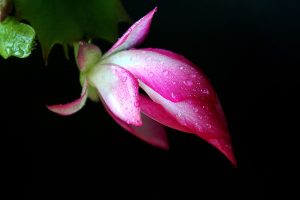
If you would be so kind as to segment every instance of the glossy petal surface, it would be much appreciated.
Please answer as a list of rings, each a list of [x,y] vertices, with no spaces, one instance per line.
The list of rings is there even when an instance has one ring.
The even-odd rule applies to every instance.
[[[167,111],[159,104],[154,102],[150,99],[147,97],[143,95],[141,95],[140,98],[140,104],[142,113],[143,113],[154,120],[164,125],[184,132],[191,133],[192,133],[192,130],[191,130],[186,127],[182,125]]]
[[[214,102],[200,101],[195,99],[191,99],[179,102],[173,102],[168,100],[164,98],[149,87],[142,83],[139,83],[144,90],[150,97],[153,101],[161,105],[171,116],[177,120],[179,124],[183,126],[192,131],[193,133],[202,138],[211,144],[219,150],[235,165],[235,159],[233,153],[229,135],[224,117],[218,110],[220,105]]]
[[[126,50],[112,55],[100,62],[107,63],[111,63],[122,66],[132,73],[136,77],[155,91],[170,101],[177,102],[184,100],[193,98],[203,100],[216,101],[216,95],[210,83],[203,73],[194,65],[184,57],[166,50],[156,49],[135,49],[133,50]]]
[[[98,65],[89,72],[88,77],[89,82],[98,90],[102,98],[108,107],[112,112],[116,116],[128,124],[138,126],[142,125],[140,114],[139,100],[138,89],[138,83],[131,73],[124,69],[118,66],[114,65]]]

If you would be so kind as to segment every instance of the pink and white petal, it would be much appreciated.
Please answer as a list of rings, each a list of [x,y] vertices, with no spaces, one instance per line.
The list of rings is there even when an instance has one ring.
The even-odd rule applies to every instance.
[[[211,145],[215,147],[225,155],[231,162],[235,167],[237,166],[237,162],[234,154],[233,151],[231,142],[230,137],[226,137],[222,138],[214,139],[209,139],[207,142],[211,144]]]
[[[102,54],[101,51],[96,45],[90,44],[83,42],[79,42],[78,52],[76,56],[77,56],[77,60],[78,68],[83,72],[85,71],[96,64],[100,59]]]
[[[165,98],[173,102],[177,102],[193,98],[203,100],[207,100],[216,101],[216,95],[210,83],[201,70],[182,56],[166,50],[156,49],[151,49],[135,49],[118,52],[101,61],[103,63],[112,63],[118,65],[120,65],[128,70],[137,78]]]
[[[195,134],[205,140],[211,144],[219,150],[235,165],[235,161],[232,149],[231,150],[230,136],[226,124],[224,116],[219,110],[220,108],[219,102],[207,101],[201,101],[194,99],[190,99],[179,102],[173,102],[166,99],[153,90],[145,84],[140,82],[140,85],[153,101],[159,104],[174,118],[178,121],[178,123],[192,131]]]
[[[116,52],[123,50],[132,48],[138,45],[143,42],[147,35],[149,31],[152,20],[154,14],[157,10],[156,6],[154,9],[145,16],[133,24],[127,31],[113,46],[104,56],[105,57],[110,55]]]
[[[81,109],[84,106],[87,99],[88,94],[87,90],[88,86],[87,81],[85,80],[83,85],[81,94],[80,98],[79,98],[72,102],[64,104],[52,105],[46,105],[47,108],[51,111],[64,116],[70,115],[75,113]]]
[[[128,71],[120,67],[115,65],[108,64],[106,65],[97,65],[89,72],[88,76],[88,80],[92,87],[96,88],[104,101],[113,114],[128,124],[138,126],[142,125],[140,113],[139,101],[138,88],[138,82],[134,76]]]
[[[156,103],[147,97],[143,95],[140,95],[140,105],[142,113],[146,115],[152,119],[164,125],[174,129],[189,133],[192,133],[192,130],[188,129],[188,127],[182,125],[168,112],[163,108],[160,104]]]
[[[143,125],[138,127],[125,123],[125,122],[114,115],[110,110],[104,103],[104,106],[112,118],[123,128],[135,136],[144,141],[154,146],[164,149],[169,149],[169,145],[167,135],[163,126],[153,120],[142,114],[141,116],[142,118]]]
[[[143,125],[139,127],[133,126],[132,127],[132,128],[134,131],[136,137],[138,137],[144,141],[155,146],[165,149],[169,149],[169,145],[167,136],[164,126],[158,123],[145,115],[142,114],[141,116],[142,116]]]

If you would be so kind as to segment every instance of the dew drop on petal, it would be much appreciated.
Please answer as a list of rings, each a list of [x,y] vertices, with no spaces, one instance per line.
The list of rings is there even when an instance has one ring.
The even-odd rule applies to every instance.
[[[193,111],[196,113],[198,113],[199,109],[196,107],[192,109],[194,110]]]
[[[173,99],[176,99],[176,96],[172,91],[171,96]]]
[[[194,83],[190,80],[184,80],[183,83],[188,86],[192,86],[193,84]]]
[[[211,124],[207,123],[205,126],[209,129],[212,128]]]
[[[201,107],[205,110],[209,110],[208,106],[204,105]]]
[[[196,78],[196,74],[190,74],[191,79],[192,78]]]
[[[150,72],[149,75],[151,77],[153,77],[154,74],[152,73],[154,72]]]
[[[168,76],[169,72],[168,70],[163,70],[163,74],[164,76]]]
[[[139,107],[140,105],[138,101],[135,101],[134,104],[135,107]]]
[[[204,88],[206,89],[201,89],[201,91],[203,94],[207,94],[208,96],[209,92],[208,89]]]
[[[196,122],[194,125],[194,127],[196,130],[197,131],[202,132],[203,130],[202,125],[201,127],[200,123]]]

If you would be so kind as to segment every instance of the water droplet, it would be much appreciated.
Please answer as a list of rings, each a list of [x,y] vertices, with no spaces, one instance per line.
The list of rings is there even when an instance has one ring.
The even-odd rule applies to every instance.
[[[174,81],[171,83],[174,85],[177,83]]]
[[[180,70],[183,70],[185,68],[182,66],[180,66]]]
[[[125,121],[127,122],[125,123],[130,124],[130,120],[129,119]]]
[[[135,107],[139,107],[140,105],[138,101],[135,101],[134,104]]]
[[[127,76],[124,76],[122,79],[123,82],[126,82],[127,80]]]
[[[194,127],[197,131],[202,132],[203,130],[202,125],[201,127],[200,123],[196,122],[194,125]]]
[[[196,113],[198,113],[199,109],[196,107],[192,109],[194,110],[193,111]]]
[[[183,83],[188,86],[192,86],[193,84],[194,83],[190,80],[185,80]]]
[[[171,96],[173,99],[176,99],[176,96],[172,91]]]
[[[203,94],[207,94],[208,96],[209,92],[208,89],[204,88],[205,89],[201,89],[201,91]]]
[[[190,74],[191,79],[192,78],[196,78],[196,74]]]
[[[153,77],[154,74],[152,73],[154,72],[150,72],[149,75],[151,77]]]
[[[212,128],[211,124],[207,123],[206,122],[206,126],[208,129]]]
[[[201,107],[205,110],[209,110],[208,106],[204,105]]]
[[[146,61],[151,61],[153,59],[150,57],[146,57]]]
[[[166,76],[170,73],[169,72],[168,70],[163,70],[163,75]]]

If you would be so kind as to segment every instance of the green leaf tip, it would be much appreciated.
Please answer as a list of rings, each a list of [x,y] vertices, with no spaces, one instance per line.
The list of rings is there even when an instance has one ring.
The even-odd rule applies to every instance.
[[[26,24],[22,23],[11,17],[7,17],[4,21],[0,22],[0,54],[3,58],[7,59],[8,57],[13,56],[20,58],[24,58],[29,56],[31,52],[34,45],[35,33],[34,29],[30,26]]]

